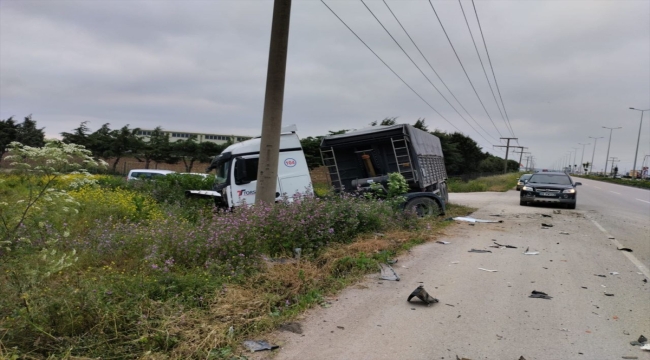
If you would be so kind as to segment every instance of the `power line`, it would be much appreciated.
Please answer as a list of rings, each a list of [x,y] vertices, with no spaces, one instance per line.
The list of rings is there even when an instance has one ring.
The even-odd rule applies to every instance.
[[[510,130],[504,116],[503,112],[502,112],[492,87],[483,62],[479,52],[470,26],[465,13],[461,0],[458,0],[460,7],[470,35],[472,41],[478,58],[479,58],[480,63],[494,100],[500,113],[502,119],[507,129]]]
[[[490,67],[492,72],[499,97],[509,126],[510,126],[510,130],[514,137],[514,131],[510,122],[502,97],[495,73],[492,65],[491,60],[482,29],[478,15],[475,5],[474,0],[472,0],[473,7],[476,17],[479,28],[486,52]]]
[[[498,141],[498,140],[488,133],[471,115],[468,111],[449,88],[445,82],[442,79],[438,73],[433,67],[427,58],[423,53],[402,24],[385,0],[383,0],[384,3],[397,22],[413,44],[423,58],[437,77],[449,92],[453,98],[457,101],[460,106],[475,123],[489,136]],[[458,114],[467,122],[460,113]],[[447,100],[442,94],[441,92],[441,96]],[[436,90],[440,91],[436,87]],[[454,106],[450,104],[453,107]]]
[[[396,76],[414,93],[424,102],[435,112],[457,130],[462,133],[463,132],[441,114],[430,104],[401,77],[373,50],[343,21],[325,2],[324,0],[320,0],[341,23],[353,33],[357,39],[363,43],[392,73]]]
[[[449,101],[421,69],[408,54],[404,49],[388,30],[367,5],[364,0],[360,0],[361,2],[385,31],[413,64],[427,80],[434,88],[443,98],[473,130],[489,143],[490,141],[486,138],[471,125]]]
[[[496,126],[480,97],[462,63],[444,27],[431,1],[429,0],[430,5],[441,26],[444,33],[452,49],[468,80],[478,99],[486,113],[489,119],[492,123],[500,137],[504,137]]]

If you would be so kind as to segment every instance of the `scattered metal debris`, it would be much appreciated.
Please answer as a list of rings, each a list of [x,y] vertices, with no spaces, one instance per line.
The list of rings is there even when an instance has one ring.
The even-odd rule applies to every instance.
[[[640,347],[641,350],[650,351],[650,344],[646,344]]]
[[[246,347],[249,351],[254,352],[266,350],[272,350],[277,348],[280,346],[270,344],[266,341],[256,341],[248,340],[243,342],[244,347]]]
[[[533,290],[529,298],[535,298],[550,299],[548,300],[552,299],[552,297],[545,293],[540,291]]]
[[[400,279],[396,272],[394,270],[390,265],[381,263],[379,264],[381,272],[380,279],[384,280],[395,281],[399,281]]]
[[[548,214],[541,214],[542,217],[545,217],[552,218],[552,216]]]
[[[543,227],[547,227],[549,228],[554,226],[551,224],[542,223],[541,226]]]
[[[456,360],[471,360],[471,359],[463,357],[464,358],[459,358],[457,354],[456,356]]]
[[[584,287],[580,287],[584,289],[588,289],[588,288],[583,286]]]
[[[473,248],[467,252],[482,253],[491,253],[491,251],[489,250],[473,249]]]
[[[450,242],[444,241],[437,241],[435,242],[441,244],[445,245],[450,244]]]
[[[616,249],[620,251],[633,252],[633,250],[629,248],[618,248]]]
[[[494,244],[500,247],[511,248],[517,248],[516,246],[508,245],[503,245],[496,242],[496,240],[493,240]]]
[[[503,220],[497,220],[499,221],[491,220],[487,220],[477,219],[470,217],[454,217],[453,220],[458,221],[463,221],[473,223],[503,223]]]
[[[302,334],[303,332],[301,326],[301,324],[296,322],[290,322],[288,323],[283,324],[278,328],[281,329],[279,330],[292,332],[298,334]]]
[[[561,214],[561,210],[553,210],[553,214]]]
[[[645,336],[641,335],[640,336],[636,341],[634,341],[630,342],[630,345],[637,346],[641,346],[646,345],[647,341],[647,339]]]
[[[615,295],[611,293],[610,293],[604,293],[605,296],[610,296],[611,297]]]
[[[451,307],[456,307],[454,305],[450,304],[444,304]]]
[[[570,233],[566,232],[562,232],[564,231],[560,232],[560,234],[565,235],[570,235]]]
[[[457,264],[460,262],[458,261],[452,261],[451,264]]]
[[[431,297],[424,288],[423,285],[420,285],[408,296],[407,301],[410,302],[413,297],[417,297],[418,298],[429,306],[432,304],[439,302],[438,299]]]
[[[527,247],[525,251],[522,253],[525,255],[539,255],[539,252],[534,252],[536,251],[531,252],[529,251],[529,247]]]
[[[609,236],[608,239],[613,240],[616,238],[612,236]]]
[[[617,272],[610,272],[610,275],[619,275],[619,273]]]
[[[338,329],[344,330],[345,328],[342,326],[337,326]]]
[[[597,274],[593,274],[596,276],[605,278],[607,276],[605,275]]]
[[[482,270],[488,272],[497,272],[497,270],[491,270],[483,268],[479,268],[477,269]]]
[[[636,356],[622,356],[622,359],[638,359],[638,357]]]

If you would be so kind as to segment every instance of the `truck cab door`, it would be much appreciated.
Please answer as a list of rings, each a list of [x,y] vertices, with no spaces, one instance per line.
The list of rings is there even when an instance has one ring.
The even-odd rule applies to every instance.
[[[233,166],[231,186],[232,202],[233,206],[240,206],[243,204],[251,205],[255,203],[259,158],[256,154],[251,156],[241,157],[236,158]],[[277,192],[279,192],[279,184],[276,185]]]

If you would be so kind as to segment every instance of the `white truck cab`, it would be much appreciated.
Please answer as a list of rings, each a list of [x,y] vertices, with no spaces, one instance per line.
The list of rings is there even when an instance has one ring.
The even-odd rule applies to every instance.
[[[259,137],[228,146],[220,155],[215,157],[206,171],[209,172],[216,168],[216,177],[213,191],[187,190],[186,195],[192,197],[213,197],[217,206],[231,208],[246,204],[253,205],[255,200],[261,139]],[[298,136],[293,128],[289,130],[283,130],[280,140],[280,150],[279,155],[276,200],[280,200],[286,197],[290,202],[294,196],[313,192],[308,166]]]

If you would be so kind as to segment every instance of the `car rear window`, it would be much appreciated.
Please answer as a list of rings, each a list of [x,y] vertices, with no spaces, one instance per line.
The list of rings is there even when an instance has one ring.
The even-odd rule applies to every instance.
[[[559,174],[558,175],[552,174],[535,174],[531,176],[528,182],[529,183],[555,184],[562,185],[572,185],[570,178],[568,176]]]

